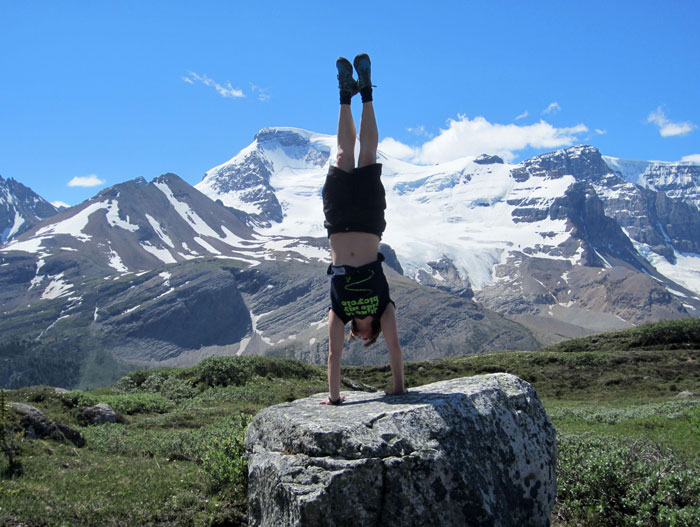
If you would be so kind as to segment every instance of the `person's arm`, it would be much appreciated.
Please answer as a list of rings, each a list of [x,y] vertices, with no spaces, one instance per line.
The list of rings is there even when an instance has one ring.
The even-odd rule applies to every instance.
[[[333,310],[329,310],[329,326],[328,324],[329,340],[328,373],[329,397],[319,404],[336,404],[345,399],[340,394],[340,365],[345,336],[345,326],[341,319],[337,316]]]
[[[391,368],[393,379],[393,389],[386,392],[389,395],[397,395],[405,393],[403,359],[399,339],[396,317],[396,312],[393,303],[389,303],[386,308],[381,318],[381,327],[384,338],[388,348]]]

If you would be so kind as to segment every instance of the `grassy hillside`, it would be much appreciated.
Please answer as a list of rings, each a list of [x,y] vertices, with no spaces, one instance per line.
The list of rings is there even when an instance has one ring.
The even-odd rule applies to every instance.
[[[12,411],[6,412],[2,445],[17,445],[21,469],[9,470],[6,455],[0,458],[0,526],[107,525],[211,526],[244,525],[246,512],[246,469],[242,441],[248,420],[261,408],[326,390],[325,369],[291,360],[254,357],[219,357],[207,359],[191,368],[131,372],[109,388],[61,393],[47,387],[29,387],[5,392],[8,400],[32,404],[53,418],[78,429],[88,441],[83,449],[56,441],[29,440],[15,435],[19,416]],[[559,464],[558,469],[559,495],[552,522],[559,526],[688,526],[700,524],[700,398],[677,399],[681,391],[700,393],[700,320],[687,320],[652,325],[570,341],[535,352],[501,352],[406,364],[409,387],[449,378],[504,371],[518,375],[534,385],[558,431]],[[389,367],[347,367],[343,369],[344,389],[381,389],[390,383]],[[81,426],[80,410],[100,402],[109,404],[124,416],[124,423],[95,426]]]

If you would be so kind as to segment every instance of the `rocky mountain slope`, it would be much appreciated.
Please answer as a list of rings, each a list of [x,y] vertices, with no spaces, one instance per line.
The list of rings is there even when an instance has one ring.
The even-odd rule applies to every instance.
[[[27,187],[11,178],[6,180],[0,175],[0,244],[4,243],[29,229],[37,223],[56,214],[58,209]]]

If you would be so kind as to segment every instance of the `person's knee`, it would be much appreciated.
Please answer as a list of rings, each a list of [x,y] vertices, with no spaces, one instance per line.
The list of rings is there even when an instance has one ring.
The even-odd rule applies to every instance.
[[[336,159],[336,166],[342,170],[346,172],[350,172],[354,169],[355,165],[354,154],[351,152],[347,152],[339,148]]]
[[[358,168],[360,168],[373,164],[377,163],[377,154],[376,150],[364,150],[366,151],[361,151],[359,156],[358,163]]]

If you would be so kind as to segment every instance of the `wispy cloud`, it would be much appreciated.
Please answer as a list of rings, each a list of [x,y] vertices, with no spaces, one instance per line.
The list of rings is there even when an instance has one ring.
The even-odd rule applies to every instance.
[[[221,84],[206,75],[201,75],[194,72],[188,72],[188,76],[182,77],[183,81],[189,84],[193,84],[196,82],[200,82],[206,86],[214,88],[220,95],[226,98],[242,98],[246,96],[243,91],[233,87],[228,80],[225,84]]]
[[[700,154],[690,154],[692,155],[687,155],[682,158],[681,161],[685,162],[696,163],[700,164]]]
[[[529,113],[527,110],[522,113],[514,118],[515,121],[523,119],[527,117],[528,117]]]
[[[580,141],[579,136],[589,131],[587,125],[581,124],[570,127],[557,128],[543,120],[529,125],[506,124],[492,123],[479,116],[472,119],[460,114],[457,119],[448,120],[448,126],[432,139],[417,147],[406,145],[392,138],[384,138],[379,147],[388,155],[419,163],[432,164],[450,161],[461,157],[474,156],[485,153],[496,154],[508,162],[516,158],[517,152],[526,148],[549,149],[569,146]]]
[[[602,129],[597,129],[597,128],[593,131],[595,131],[595,133],[599,135],[603,135],[607,133],[607,131]]]
[[[102,185],[106,182],[93,174],[86,176],[77,176],[72,178],[67,184],[67,186],[72,187],[93,187]]]
[[[434,136],[433,134],[429,133],[426,129],[424,125],[419,125],[421,126],[414,127],[410,127],[406,130],[409,132],[420,137],[426,137],[430,138]]]
[[[542,115],[546,115],[556,113],[560,111],[561,111],[561,107],[558,102],[552,102],[549,106],[542,111]]]
[[[250,82],[251,91],[257,95],[257,99],[262,102],[266,102],[270,100],[270,96],[266,88],[262,88]]]
[[[650,113],[647,119],[647,122],[655,124],[659,129],[660,135],[663,137],[679,136],[686,135],[696,129],[697,125],[688,121],[684,122],[671,122],[666,116],[662,107],[658,107],[656,111]]]

